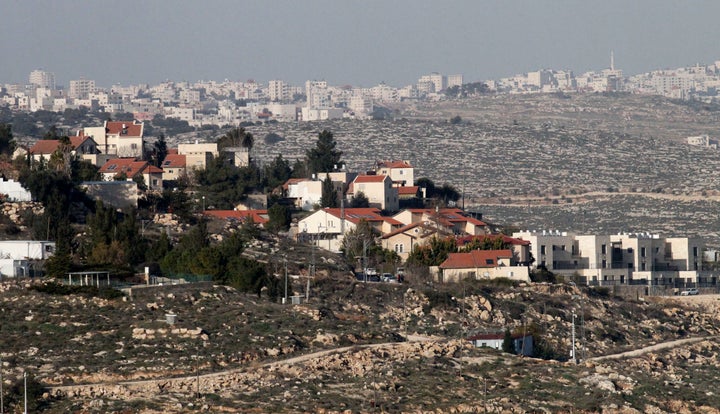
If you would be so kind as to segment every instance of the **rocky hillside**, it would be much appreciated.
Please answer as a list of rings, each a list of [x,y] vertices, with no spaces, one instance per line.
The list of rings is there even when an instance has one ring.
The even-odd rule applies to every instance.
[[[3,283],[0,302],[3,313],[0,342],[6,401],[14,402],[11,386],[26,372],[37,383],[37,408],[47,412],[182,412],[190,411],[315,412],[477,412],[488,410],[541,411],[712,412],[720,403],[713,386],[718,363],[718,300],[692,302],[685,298],[622,300],[603,290],[590,290],[564,285],[520,285],[473,283],[450,286],[431,286],[416,279],[404,285],[359,282],[343,273],[325,275],[312,283],[310,303],[286,306],[211,283],[134,289],[132,297],[103,298],[90,291],[66,294],[59,290],[14,283]],[[462,338],[473,333],[502,331],[506,328],[535,334],[537,354],[549,359],[519,357],[490,349],[474,348]],[[571,311],[577,313],[578,355],[585,359],[579,366],[569,362]],[[593,359],[679,339],[692,340],[622,358]],[[304,281],[295,281],[290,289],[298,294],[304,292]],[[177,314],[175,325],[166,324],[166,313]]]

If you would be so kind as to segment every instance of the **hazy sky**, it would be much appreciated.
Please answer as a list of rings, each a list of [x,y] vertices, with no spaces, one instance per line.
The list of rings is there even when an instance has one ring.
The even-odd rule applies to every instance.
[[[577,72],[608,67],[610,50],[614,50],[616,66],[629,74],[720,60],[720,1],[612,0],[591,1],[441,0],[362,0],[279,0],[257,1],[225,0],[161,0],[77,1],[0,0],[0,83],[26,83],[31,70],[41,68],[55,73],[58,84],[67,85],[69,79],[92,78],[101,86],[170,80],[259,80],[281,79],[300,86],[306,79],[322,79],[337,85],[373,86],[381,82],[400,87],[415,82],[419,76],[435,71],[447,74],[463,73],[466,82],[491,79],[544,68],[571,69]]]

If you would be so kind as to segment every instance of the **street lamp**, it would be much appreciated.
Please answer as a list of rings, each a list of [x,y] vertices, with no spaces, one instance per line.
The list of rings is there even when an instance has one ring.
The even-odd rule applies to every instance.
[[[205,196],[202,196],[202,211],[204,214],[205,210]]]

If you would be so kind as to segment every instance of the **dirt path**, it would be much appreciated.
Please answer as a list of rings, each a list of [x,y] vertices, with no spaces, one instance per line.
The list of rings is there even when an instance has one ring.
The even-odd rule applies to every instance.
[[[114,386],[131,387],[157,385],[173,381],[192,381],[217,378],[237,374],[248,371],[250,369],[256,369],[260,368],[265,369],[292,365],[334,354],[348,352],[354,349],[372,349],[397,346],[409,342],[422,342],[443,339],[439,338],[408,334],[407,337],[407,342],[387,342],[371,344],[355,345],[319,351],[278,361],[269,362],[261,364],[252,364],[248,366],[199,375],[195,374],[177,377],[151,378],[153,379],[108,382],[90,383],[47,387],[53,394],[60,392],[65,392],[82,388],[91,388],[101,386]]]
[[[630,351],[614,354],[588,358],[588,361],[600,361],[608,359],[617,359],[629,357],[635,357],[650,352],[677,347],[681,345],[703,341],[705,340],[716,339],[718,338],[709,336],[705,337],[688,338],[666,342]]]

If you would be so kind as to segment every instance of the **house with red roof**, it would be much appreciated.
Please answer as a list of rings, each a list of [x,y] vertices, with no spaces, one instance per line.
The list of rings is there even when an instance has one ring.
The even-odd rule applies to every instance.
[[[82,137],[82,135],[91,136],[97,144],[102,153],[115,155],[119,157],[131,157],[142,158],[144,142],[143,135],[144,124],[135,120],[130,121],[105,121],[103,127],[86,127],[79,131],[77,135]]]
[[[386,175],[390,177],[394,185],[400,187],[413,186],[414,182],[414,169],[408,160],[394,160],[392,161],[381,161],[377,162],[375,171],[377,175]]]
[[[416,222],[397,228],[390,232],[385,233],[380,237],[381,246],[385,249],[393,251],[398,254],[402,261],[406,261],[413,248],[427,244],[433,237],[445,237],[452,236],[452,233],[442,230],[438,231],[438,228],[421,222]]]
[[[90,136],[75,136],[70,138],[70,142],[71,154],[78,159],[83,159],[89,161],[94,164],[97,162],[99,152],[97,144]],[[28,151],[32,158],[33,162],[39,162],[42,160],[48,161],[54,152],[61,146],[61,140],[38,140]]]
[[[148,190],[161,191],[163,187],[162,181],[163,170],[150,164],[146,161],[138,161],[134,158],[116,158],[109,161],[102,166],[99,171],[104,181],[111,181],[120,179],[124,176],[126,181],[132,181],[142,179]]]
[[[484,222],[468,215],[462,210],[458,208],[444,208],[442,209],[405,209],[393,216],[397,220],[405,224],[421,222],[449,231],[457,235],[480,235],[490,233],[489,226]]]
[[[163,161],[161,165],[163,172],[163,180],[165,181],[176,180],[187,175],[186,155],[176,154],[168,154]]]
[[[374,207],[386,211],[397,211],[399,207],[398,189],[393,184],[392,179],[386,175],[359,175],[350,183],[347,193],[347,197],[353,197],[362,192],[368,199],[370,207]]]
[[[247,220],[251,220],[258,225],[263,226],[269,221],[268,210],[206,210],[203,214],[207,217],[230,221],[244,222]]]
[[[528,266],[518,266],[515,261],[513,252],[508,249],[503,250],[475,250],[465,253],[450,253],[445,261],[439,265],[436,280],[440,282],[458,282],[465,279],[471,279],[475,280],[499,278],[502,277],[517,281],[530,282]]]
[[[378,208],[324,208],[313,213],[298,222],[297,235],[299,239],[304,239],[322,248],[339,253],[345,234],[356,227],[363,220],[380,233],[388,233],[403,225],[391,217],[383,216]]]

